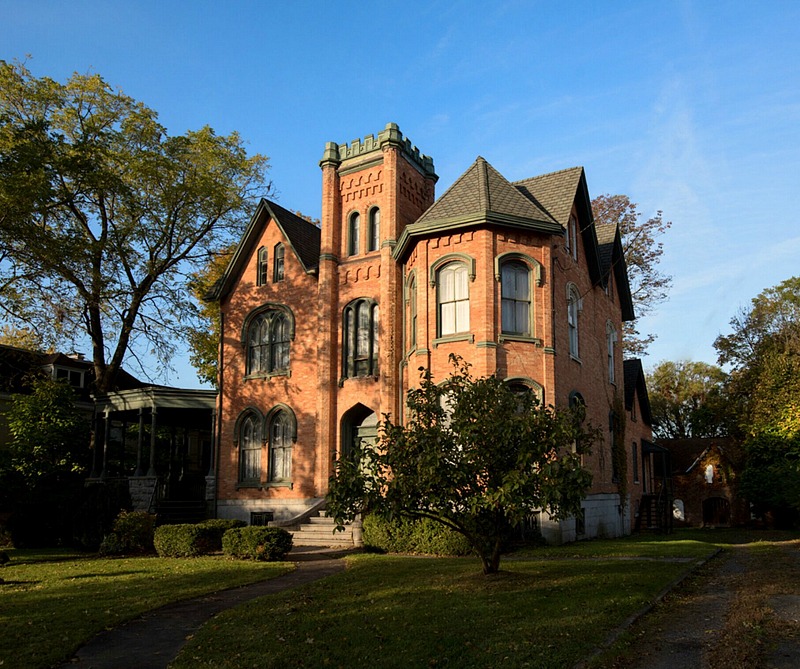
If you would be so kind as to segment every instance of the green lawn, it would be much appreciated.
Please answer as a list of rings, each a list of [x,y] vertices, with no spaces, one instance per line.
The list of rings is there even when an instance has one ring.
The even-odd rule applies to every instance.
[[[528,549],[504,558],[499,575],[485,577],[474,557],[443,559],[371,555],[352,556],[345,574],[294,591],[254,601],[219,616],[194,636],[172,667],[178,669],[201,667],[340,667],[344,668],[471,667],[570,667],[587,655],[627,618],[652,599],[671,582],[717,549],[705,536],[680,534],[670,537],[647,537],[610,541],[592,541],[560,547]]]
[[[483,576],[476,558],[424,558],[362,554],[349,557],[347,572],[293,591],[258,599],[214,618],[191,639],[173,669],[201,667],[342,667],[346,669],[408,667],[548,667],[570,667],[593,651],[625,619],[655,597],[668,584],[719,548],[750,541],[782,541],[800,534],[692,530],[668,536],[647,536],[522,550],[503,558],[500,575]],[[10,551],[12,563],[0,571],[5,583],[0,585],[0,669],[48,667],[70,656],[75,649],[98,632],[166,603],[278,575],[290,565],[233,561],[218,557],[187,559],[132,558],[102,559],[54,551]]]
[[[47,667],[66,659],[82,644],[100,631],[168,603],[276,576],[291,569],[289,563],[258,563],[228,560],[220,557],[185,559],[162,559],[153,557],[110,559],[83,556],[63,551],[34,551],[8,550],[12,562],[0,571],[0,576],[6,582],[0,585],[0,668],[5,669]]]

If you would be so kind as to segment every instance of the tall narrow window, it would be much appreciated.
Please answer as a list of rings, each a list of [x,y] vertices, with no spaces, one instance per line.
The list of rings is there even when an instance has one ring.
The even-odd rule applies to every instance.
[[[408,287],[409,323],[409,349],[414,350],[417,345],[417,306],[416,283],[415,276],[412,275],[408,283]]]
[[[351,256],[359,254],[360,244],[360,216],[358,212],[354,212],[349,218],[348,233],[349,231],[348,244],[348,255]]]
[[[380,208],[375,207],[370,210],[369,217],[368,242],[368,251],[375,251],[379,249],[380,243]]]
[[[277,309],[271,309],[259,315],[253,319],[248,328],[247,347],[248,345],[247,374],[258,374],[284,372],[289,369],[289,352],[291,336],[291,327],[289,318],[284,311]]]
[[[284,280],[284,261],[285,249],[283,243],[277,243],[274,249],[274,260],[273,281],[278,282]]]
[[[444,336],[469,332],[469,307],[468,274],[467,266],[460,262],[454,262],[444,266],[438,273],[437,280],[437,297],[439,321],[439,336]]]
[[[284,411],[279,411],[274,417],[270,426],[269,455],[269,481],[274,483],[291,481],[292,433],[292,423],[288,414]]]
[[[529,335],[531,331],[530,326],[530,272],[527,266],[521,262],[513,261],[503,264],[501,272],[501,291],[502,295],[501,310],[502,332],[510,334]]]
[[[240,421],[238,438],[239,442],[239,483],[252,483],[260,482],[261,456],[261,439],[260,420],[255,414],[250,413]]]
[[[575,358],[579,358],[579,306],[580,300],[576,290],[573,285],[569,290],[568,294],[567,309],[569,340],[569,354]]]
[[[379,329],[378,306],[373,300],[363,298],[350,303],[346,306],[343,315],[343,374],[344,378],[372,376],[378,375],[378,333]]]
[[[573,259],[577,259],[577,244],[578,246],[577,234],[578,226],[576,216],[571,215],[568,222],[565,237],[565,245],[568,252],[572,257]]]
[[[611,323],[607,323],[607,351],[608,373],[609,383],[615,383],[616,379],[615,374],[615,348],[617,340],[617,335],[616,331]]]
[[[268,255],[266,247],[260,247],[258,251],[257,260],[257,285],[264,285],[267,283],[268,263]]]

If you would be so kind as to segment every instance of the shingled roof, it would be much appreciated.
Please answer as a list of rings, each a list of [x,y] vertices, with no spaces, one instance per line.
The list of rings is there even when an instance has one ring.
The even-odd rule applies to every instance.
[[[645,424],[652,425],[652,420],[650,403],[642,363],[640,359],[629,359],[623,361],[624,394],[625,398],[625,409],[630,412],[634,405],[634,401],[638,396],[639,404],[639,413]]]
[[[455,218],[470,217],[486,218],[495,215],[515,217],[550,223],[555,223],[554,219],[533,202],[524,196],[490,164],[480,155],[461,177],[419,218],[416,224],[421,224]]]
[[[517,189],[538,206],[547,211],[551,218],[566,227],[584,172],[582,167],[574,167],[518,181],[513,184]]]
[[[453,184],[416,222],[406,227],[398,240],[395,257],[401,258],[412,239],[423,235],[476,225],[494,224],[552,234],[560,234],[563,228],[556,220],[512,184],[483,158],[479,156],[475,161]]]
[[[292,250],[306,272],[311,273],[317,269],[319,264],[321,230],[315,225],[270,200],[262,199],[259,203],[237,248],[223,276],[210,292],[206,299],[220,299],[229,292],[251,254],[254,246],[264,227],[271,219],[278,225]]]
[[[601,268],[603,284],[607,282],[612,272],[616,283],[616,289],[619,296],[623,321],[630,321],[635,319],[635,314],[626,265],[619,230],[617,224],[596,224],[595,229],[598,245],[598,252]]]

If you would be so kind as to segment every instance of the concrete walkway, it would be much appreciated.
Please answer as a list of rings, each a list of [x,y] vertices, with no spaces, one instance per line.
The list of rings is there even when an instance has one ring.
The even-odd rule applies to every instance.
[[[164,669],[176,658],[189,636],[196,632],[207,620],[220,612],[256,598],[300,586],[344,570],[344,561],[340,558],[343,552],[299,547],[289,554],[288,559],[296,561],[296,570],[276,578],[179,602],[151,611],[139,618],[102,633],[92,639],[68,662],[62,665],[62,669],[132,669]]]

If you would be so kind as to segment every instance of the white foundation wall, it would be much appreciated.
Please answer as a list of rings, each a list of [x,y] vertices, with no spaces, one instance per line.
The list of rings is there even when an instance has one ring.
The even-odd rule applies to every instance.
[[[238,519],[250,524],[251,513],[272,512],[274,522],[284,522],[303,514],[321,501],[321,498],[310,498],[306,499],[291,499],[283,500],[279,499],[265,500],[217,500],[217,517],[225,519]]]
[[[540,518],[540,527],[543,538],[550,544],[557,545],[583,539],[598,538],[614,538],[630,534],[631,522],[629,497],[627,497],[624,507],[620,507],[620,498],[618,494],[605,493],[587,496],[582,503],[583,517],[583,533],[578,534],[579,524],[574,517],[562,521],[553,520],[547,513],[543,511]]]

